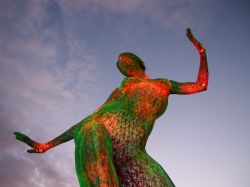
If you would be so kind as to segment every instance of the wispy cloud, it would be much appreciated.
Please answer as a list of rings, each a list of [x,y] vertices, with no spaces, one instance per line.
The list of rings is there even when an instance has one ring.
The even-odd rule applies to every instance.
[[[39,0],[11,1],[6,2],[1,1],[0,12],[1,32],[0,51],[0,98],[2,106],[0,110],[1,120],[1,148],[0,163],[2,170],[0,176],[1,186],[44,186],[48,187],[61,186],[77,186],[74,170],[73,159],[73,150],[68,148],[61,150],[65,155],[58,159],[58,152],[42,155],[26,155],[25,146],[14,140],[13,131],[18,130],[28,133],[39,140],[50,138],[65,130],[69,127],[64,121],[72,123],[78,118],[89,113],[94,109],[89,100],[95,100],[85,92],[91,90],[96,83],[99,77],[96,73],[103,64],[98,63],[100,56],[94,56],[96,48],[100,45],[106,45],[108,36],[112,39],[113,35],[117,33],[124,38],[133,33],[141,34],[146,29],[145,22],[150,22],[167,27],[173,23],[182,24],[193,19],[189,12],[192,8],[184,11],[180,1],[161,1],[139,0],[117,1],[113,0],[103,1],[94,0],[54,1]],[[104,17],[104,22],[100,19],[103,11],[114,17],[113,22]],[[103,32],[101,26],[94,22],[106,23],[107,32]],[[190,1],[185,1],[187,8],[194,4]],[[122,19],[123,24],[115,24]],[[15,181],[10,177],[15,176]],[[51,119],[53,114],[57,116]],[[94,19],[96,15],[99,20]],[[90,29],[86,31],[89,25]]]
[[[17,31],[18,34],[14,37],[14,33],[5,33],[4,44],[4,51],[0,54],[2,63],[1,64],[1,81],[1,87],[12,94],[18,94],[20,96],[26,97],[35,102],[41,102],[38,104],[49,106],[48,103],[52,105],[54,98],[66,99],[66,100],[73,96],[72,93],[76,94],[79,97],[84,95],[83,88],[83,82],[85,86],[92,84],[91,83],[94,79],[93,72],[97,67],[95,60],[95,58],[86,53],[79,54],[79,45],[76,41],[78,40],[69,41],[65,33],[62,20],[52,19],[54,12],[48,8],[53,9],[57,4],[51,5],[51,2],[43,1],[35,1],[37,2],[26,1],[26,5],[23,9],[27,10],[23,17],[14,24],[19,24],[25,22],[29,23],[30,27],[23,29],[27,32],[27,37],[25,37]],[[14,7],[8,7],[10,12],[14,12],[15,5]],[[58,21],[62,23],[56,27],[52,25],[57,24]],[[9,72],[12,72],[12,76],[10,76]],[[58,100],[58,106],[60,106],[60,102]],[[52,27],[52,29],[47,28]],[[37,30],[39,28],[42,30]]]
[[[0,28],[1,39],[0,48],[0,94],[1,108],[0,106],[1,145],[0,164],[3,169],[0,174],[1,186],[5,187],[10,186],[44,186],[48,187],[61,186],[77,186],[77,182],[74,169],[73,156],[73,149],[66,146],[67,147],[60,152],[65,155],[59,159],[58,152],[44,155],[28,155],[25,150],[27,147],[14,139],[13,131],[19,130],[29,134],[35,139],[43,141],[59,134],[66,130],[71,125],[89,112],[92,108],[88,100],[85,90],[90,87],[96,79],[95,72],[98,67],[95,58],[86,52],[80,50],[82,43],[78,42],[78,39],[64,28],[64,20],[60,8],[55,1],[40,1],[25,1],[21,2],[15,1],[1,2],[3,10],[8,10],[6,14],[0,11],[0,17],[1,25],[5,26]],[[84,103],[84,112],[83,105],[80,103]],[[72,123],[68,124],[64,121]],[[15,175],[15,179],[11,178]],[[53,119],[53,114],[56,115]]]
[[[17,124],[27,124],[28,120],[22,114],[20,108],[14,108],[8,109],[1,105],[0,108],[0,123],[1,129],[0,133],[1,137],[0,156],[0,165],[2,169],[0,173],[1,186],[5,187],[12,186],[22,187],[27,186],[41,186],[43,187],[52,186],[50,187],[59,185],[65,187],[76,185],[76,180],[72,181],[72,175],[74,175],[73,167],[67,167],[68,171],[71,171],[71,174],[67,176],[68,172],[61,172],[69,161],[68,159],[74,160],[70,157],[65,155],[60,161],[63,163],[57,164],[58,160],[55,154],[50,156],[44,155],[32,155],[25,152],[25,146],[15,140],[13,134],[13,130],[20,126]]]
[[[44,155],[33,155],[26,153],[26,146],[14,139],[13,131],[18,130],[26,133],[38,141],[45,141],[61,133],[93,111],[99,97],[106,95],[103,90],[99,93],[102,88],[108,90],[118,86],[113,75],[115,73],[110,67],[115,67],[115,60],[117,53],[130,49],[137,50],[144,54],[151,59],[154,64],[160,68],[164,66],[156,61],[166,62],[165,50],[160,49],[167,40],[166,39],[182,33],[187,26],[195,25],[197,32],[202,31],[209,27],[213,11],[212,6],[215,1],[183,0],[129,0],[125,1],[109,0],[34,0],[9,0],[0,2],[0,111],[0,165],[2,169],[0,173],[1,186],[5,187],[14,186],[40,186],[53,187],[58,186],[67,187],[78,186],[74,169],[74,152],[72,143],[55,148]],[[185,60],[185,55],[179,55],[179,48],[169,43],[170,52],[177,56],[178,60]],[[181,65],[180,70],[186,73],[186,65]],[[170,32],[180,29],[182,32]],[[172,71],[178,77],[182,76]],[[173,40],[179,40],[176,36]],[[175,61],[171,65],[176,66]],[[176,116],[180,114],[178,109]],[[147,56],[148,51],[152,54]]]
[[[166,28],[185,27],[194,23],[199,23],[200,27],[204,27],[204,20],[209,21],[213,13],[213,9],[214,1],[206,2],[208,1],[188,0],[172,0],[168,1],[160,0],[153,1],[147,0],[131,0],[123,1],[109,0],[105,1],[97,0],[77,0],[69,1],[63,0],[58,2],[65,14],[71,14],[78,13],[82,11],[90,10],[96,14],[101,13],[103,9],[119,14],[133,17],[134,15],[134,20],[137,20],[137,17],[141,17],[146,18],[154,23]],[[131,18],[130,21],[134,21]]]

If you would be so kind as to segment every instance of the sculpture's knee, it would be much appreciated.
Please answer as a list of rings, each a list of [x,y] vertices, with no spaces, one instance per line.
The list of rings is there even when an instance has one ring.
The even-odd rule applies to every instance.
[[[104,152],[108,151],[108,153],[112,153],[110,152],[112,149],[112,143],[110,138],[106,130],[102,125],[98,124],[92,124],[90,125],[86,125],[85,129],[84,127],[82,138],[84,139],[85,143],[85,145],[83,146],[86,150],[87,152],[91,154],[91,153],[95,152],[96,154],[104,151]]]

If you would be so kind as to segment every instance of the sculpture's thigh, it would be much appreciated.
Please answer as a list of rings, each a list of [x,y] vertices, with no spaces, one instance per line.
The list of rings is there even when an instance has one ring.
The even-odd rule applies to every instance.
[[[139,187],[137,186],[144,187],[173,187],[175,186],[167,174],[161,166],[144,151],[140,151],[135,157],[129,161],[128,161],[126,165],[121,166],[121,170],[119,171],[122,171],[120,177],[120,186],[123,187]]]
[[[172,181],[168,175],[162,167],[162,166],[146,153],[146,151],[143,151],[142,154],[137,157],[138,160],[140,164],[143,164],[145,168],[145,178],[149,177],[146,179],[150,185],[148,186],[156,187],[154,186],[161,187],[175,187],[174,183]]]
[[[110,138],[106,130],[103,126],[99,124],[94,122],[89,121],[81,127],[83,128],[78,129],[75,135],[75,161],[77,174],[79,183],[81,187],[87,187],[91,186],[98,187],[118,187],[118,181],[115,169],[113,164],[112,149],[112,143]]]

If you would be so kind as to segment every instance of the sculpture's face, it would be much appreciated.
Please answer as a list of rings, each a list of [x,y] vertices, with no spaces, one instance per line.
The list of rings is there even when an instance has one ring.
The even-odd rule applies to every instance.
[[[140,72],[144,72],[145,71],[145,67],[143,62],[140,58],[135,55],[131,53],[123,53],[119,55],[117,65],[118,69],[126,76],[128,77],[132,77],[136,75],[136,73],[140,71]]]

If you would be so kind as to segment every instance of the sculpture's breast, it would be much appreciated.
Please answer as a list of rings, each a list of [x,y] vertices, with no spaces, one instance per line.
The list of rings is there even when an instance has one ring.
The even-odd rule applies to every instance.
[[[130,104],[129,108],[133,107],[134,112],[144,117],[151,117],[156,118],[165,111],[167,103],[167,101],[169,93],[169,85],[165,82],[159,79],[153,80],[145,80],[141,81],[137,79],[138,80],[132,80],[125,83],[123,87],[123,91],[126,95],[129,104]]]

